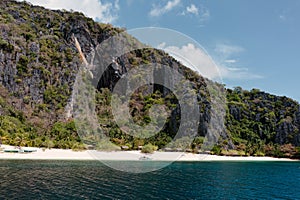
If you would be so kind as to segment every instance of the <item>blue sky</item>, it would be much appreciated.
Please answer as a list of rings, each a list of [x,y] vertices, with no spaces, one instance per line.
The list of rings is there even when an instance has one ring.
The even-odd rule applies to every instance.
[[[288,96],[300,101],[300,88],[298,91],[298,84],[300,87],[300,22],[300,1],[296,0],[204,0],[163,0],[159,1],[149,0],[122,0],[118,1],[80,0],[63,0],[29,0],[33,3],[56,9],[60,8],[78,10],[95,19],[102,22],[108,22],[114,25],[124,27],[129,30],[136,28],[153,26],[171,29],[184,33],[198,42],[209,54],[220,68],[223,81],[228,87],[241,86],[245,89],[257,88],[275,94]],[[190,47],[192,56],[196,49]]]

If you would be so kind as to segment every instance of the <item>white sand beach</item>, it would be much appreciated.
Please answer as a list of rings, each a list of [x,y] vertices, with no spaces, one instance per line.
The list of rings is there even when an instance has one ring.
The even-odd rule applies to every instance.
[[[157,151],[152,154],[145,154],[138,151],[123,151],[103,152],[92,150],[80,151],[76,151],[60,149],[47,149],[28,147],[22,147],[23,150],[34,150],[34,152],[28,153],[14,153],[0,152],[0,159],[19,159],[42,160],[97,160],[136,161],[141,160],[164,161],[295,161],[295,160],[284,158],[260,157],[252,157],[220,156],[205,154],[197,154],[177,152],[161,152]],[[2,145],[2,148],[7,149],[15,149],[15,147],[6,145]]]

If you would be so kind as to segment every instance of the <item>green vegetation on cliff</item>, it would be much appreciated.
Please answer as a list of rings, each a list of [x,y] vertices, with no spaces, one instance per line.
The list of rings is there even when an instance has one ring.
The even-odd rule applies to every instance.
[[[2,0],[0,4],[0,134],[3,143],[14,145],[54,148],[63,148],[82,149],[87,148],[80,139],[77,133],[70,106],[72,92],[74,83],[81,61],[72,36],[77,38],[82,48],[83,53],[87,56],[104,40],[125,30],[106,24],[98,23],[78,12],[53,11],[21,2]],[[156,63],[167,65],[180,72],[193,83],[193,88],[196,92],[201,115],[197,134],[193,142],[187,147],[187,139],[183,137],[172,145],[173,149],[188,149],[197,152],[203,145],[212,113],[211,109],[212,101],[206,83],[212,83],[182,65],[173,58],[161,51],[149,48],[145,48],[127,53],[116,59],[118,70],[110,65],[95,88],[96,94],[96,111],[100,125],[113,143],[119,146],[127,146],[131,149],[138,149],[140,145],[145,147],[144,151],[152,151],[153,147],[164,148],[175,136],[180,123],[180,107],[174,94],[163,86],[153,85],[154,93],[149,93],[149,86],[143,86],[132,95],[129,105],[131,114],[135,122],[141,126],[150,123],[149,110],[153,104],[166,105],[171,114],[162,130],[154,136],[147,138],[135,138],[123,132],[114,122],[110,105],[112,89],[122,74],[141,64]],[[219,132],[221,136],[217,145],[213,146],[212,153],[224,155],[246,155],[288,157],[300,157],[300,118],[299,103],[289,98],[272,95],[255,89],[248,91],[238,87],[226,90],[227,105],[224,131]],[[128,35],[128,40],[134,43],[135,39]],[[136,78],[141,78],[138,73]]]

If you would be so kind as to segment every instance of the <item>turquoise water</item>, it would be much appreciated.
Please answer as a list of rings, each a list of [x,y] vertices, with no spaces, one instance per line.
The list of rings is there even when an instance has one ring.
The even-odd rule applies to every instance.
[[[0,199],[300,199],[300,162],[200,162],[196,163],[190,162],[178,162],[158,171],[142,174],[131,174],[113,170],[96,161],[16,161],[0,160]]]

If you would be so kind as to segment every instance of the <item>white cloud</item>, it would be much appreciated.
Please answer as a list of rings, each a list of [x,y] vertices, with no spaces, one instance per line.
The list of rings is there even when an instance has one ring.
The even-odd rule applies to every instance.
[[[117,12],[120,8],[119,7],[119,1],[117,0],[113,3],[104,3],[99,0],[26,0],[34,5],[38,5],[43,6],[47,8],[54,9],[62,9],[78,11],[83,13],[87,16],[104,23],[110,23],[114,21],[118,18],[117,13]]]
[[[201,7],[201,9],[200,14],[201,12],[200,19],[201,21],[205,21],[209,19],[210,17],[210,12],[207,8],[203,7]]]
[[[194,4],[190,4],[192,5],[186,7],[186,11],[189,13],[197,15],[200,13],[198,13],[198,9]]]
[[[231,71],[248,71],[248,68],[240,68],[228,67],[227,69]]]
[[[193,17],[196,17],[201,22],[207,21],[210,17],[210,13],[209,9],[202,5],[201,5],[197,7],[196,5],[192,4],[191,5],[186,7],[185,10],[180,13],[180,15],[184,15],[183,16],[190,14],[188,15],[193,15]]]
[[[114,6],[117,11],[120,10],[119,0],[115,0],[114,5]]]
[[[166,5],[162,6],[158,6],[156,5],[152,7],[154,8],[150,11],[149,15],[155,17],[160,16],[170,11],[180,4],[180,1],[182,0],[173,0],[168,1]]]
[[[283,15],[279,15],[279,19],[284,21],[285,19],[286,21],[286,16],[282,14]]]
[[[193,44],[189,43],[181,47],[173,46],[168,46],[167,47],[165,43],[161,43],[157,48],[164,50],[184,65],[200,73],[201,75],[211,79],[217,79],[220,77],[219,70],[215,63],[213,61],[202,49],[198,48]]]
[[[234,59],[228,59],[230,60],[225,60],[226,63],[236,63],[238,61]]]
[[[217,44],[215,49],[215,53],[216,52],[224,58],[226,58],[226,59],[232,55],[235,54],[243,52],[245,49],[239,46],[234,45],[222,44]]]
[[[251,73],[248,68],[242,67],[236,67],[240,65],[236,59],[232,59],[232,57],[234,57],[245,51],[246,50],[242,47],[236,45],[232,45],[221,43],[216,45],[215,52],[217,53],[218,61],[218,65],[221,66],[222,75],[224,78],[233,79],[242,79],[247,80],[254,79],[263,78],[262,76]]]
[[[225,78],[226,79],[244,79],[248,80],[251,79],[262,78],[261,76],[250,73],[247,68],[231,67],[227,66],[225,61],[217,62],[215,63],[212,59],[204,50],[197,47],[193,44],[189,43],[180,47],[174,46],[168,46],[167,47],[165,43],[161,43],[157,48],[164,50],[184,65],[192,69],[193,70],[199,72],[203,76],[213,80],[220,81]],[[236,47],[232,48],[226,47],[223,52],[227,53],[237,52],[237,50],[241,51],[241,49]],[[231,59],[233,60],[227,60],[229,64],[233,64],[238,61]]]
[[[227,67],[224,76],[223,74],[223,78],[232,79],[239,79],[246,80],[259,79],[263,78],[263,76],[251,73],[248,68],[233,68]]]
[[[278,14],[278,20],[281,22],[285,22],[289,21],[289,16],[291,16],[291,12],[290,11],[292,10],[288,9],[284,9],[280,10],[277,14]]]

